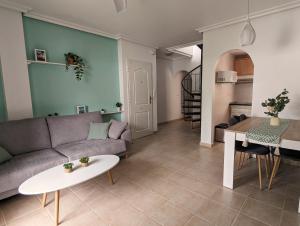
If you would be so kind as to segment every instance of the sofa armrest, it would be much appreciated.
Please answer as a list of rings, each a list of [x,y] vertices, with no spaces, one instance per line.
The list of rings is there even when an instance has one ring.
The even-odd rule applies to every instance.
[[[121,135],[120,139],[123,140],[124,140],[129,143],[132,143],[132,139],[131,132],[129,128],[127,128]]]

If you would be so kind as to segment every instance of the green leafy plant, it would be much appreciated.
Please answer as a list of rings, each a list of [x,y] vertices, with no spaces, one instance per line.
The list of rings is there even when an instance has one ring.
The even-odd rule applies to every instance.
[[[83,157],[82,158],[81,157],[79,161],[81,162],[79,163],[88,163],[89,161],[89,157]]]
[[[75,67],[73,68],[75,72],[76,79],[80,81],[84,75],[85,74],[85,70],[86,66],[83,59],[79,56],[73,53],[69,52],[70,53],[65,54],[66,70],[68,70],[70,66],[71,66]]]
[[[116,103],[116,107],[122,107],[122,103],[118,102]]]
[[[278,117],[279,113],[284,110],[285,106],[290,102],[290,100],[287,95],[289,93],[285,88],[281,93],[274,98],[269,98],[263,102],[262,101],[262,106],[267,108],[268,111],[263,113],[273,117]]]
[[[73,167],[73,163],[66,163],[62,166],[66,169],[72,169]]]

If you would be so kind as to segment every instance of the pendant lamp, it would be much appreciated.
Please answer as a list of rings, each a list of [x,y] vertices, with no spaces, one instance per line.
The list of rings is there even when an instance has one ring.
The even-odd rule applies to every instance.
[[[248,11],[247,20],[240,35],[240,42],[241,46],[247,46],[252,45],[255,41],[256,37],[256,33],[251,23],[249,13],[250,15],[249,9],[250,11],[250,0],[248,0]]]

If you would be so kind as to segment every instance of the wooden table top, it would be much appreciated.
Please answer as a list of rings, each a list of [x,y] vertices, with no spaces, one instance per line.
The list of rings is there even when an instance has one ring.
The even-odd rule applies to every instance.
[[[240,133],[245,133],[251,128],[258,126],[262,121],[263,120],[267,118],[261,117],[251,117],[230,127],[227,129],[225,130]],[[289,120],[289,125],[287,129],[282,136],[282,139],[296,141],[300,141],[300,120]]]

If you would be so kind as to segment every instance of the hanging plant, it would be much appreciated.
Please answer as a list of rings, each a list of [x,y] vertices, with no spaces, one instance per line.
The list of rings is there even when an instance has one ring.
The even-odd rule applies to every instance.
[[[80,81],[84,75],[85,70],[85,66],[86,66],[82,58],[79,56],[73,53],[69,52],[70,53],[65,54],[66,70],[68,70],[70,66],[70,65],[74,67],[73,69],[75,72],[76,79]]]

